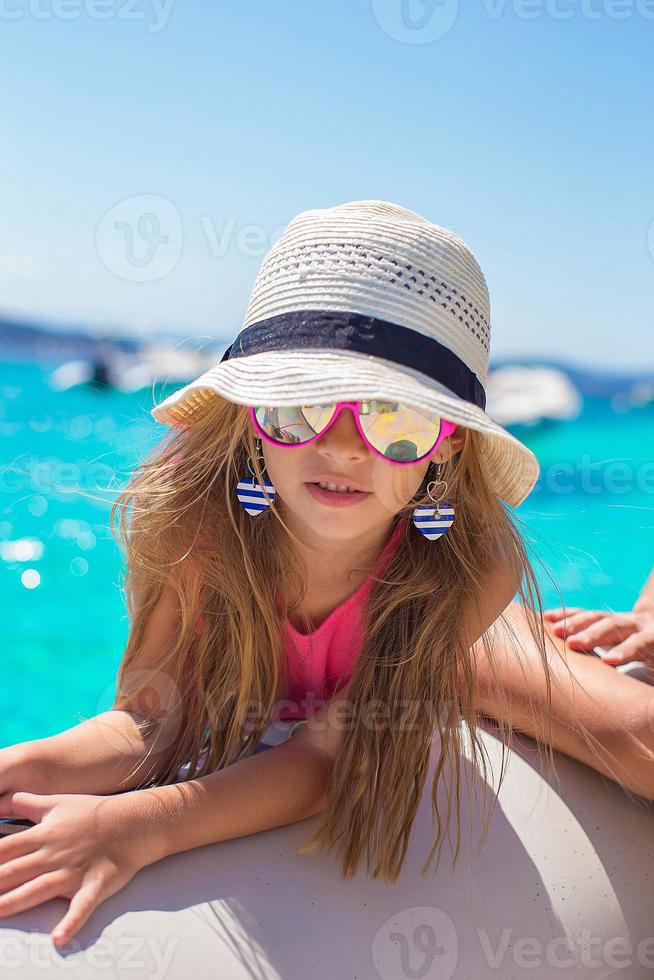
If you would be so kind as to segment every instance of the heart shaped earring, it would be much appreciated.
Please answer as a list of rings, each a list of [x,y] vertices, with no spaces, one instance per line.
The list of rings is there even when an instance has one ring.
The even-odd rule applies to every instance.
[[[250,516],[256,517],[272,506],[275,500],[276,492],[272,483],[264,477],[264,486],[258,483],[257,476],[252,464],[252,460],[249,456],[247,463],[251,476],[240,480],[237,486],[236,492],[239,502]],[[261,439],[257,436],[256,443],[257,458],[261,464],[262,473],[265,473],[265,461],[262,450]]]
[[[451,527],[455,518],[455,511],[453,505],[444,502],[448,486],[446,482],[440,478],[443,468],[443,464],[437,464],[436,479],[427,485],[427,493],[436,506],[422,505],[415,508],[412,518],[413,523],[420,532],[429,540],[435,540],[443,536]]]

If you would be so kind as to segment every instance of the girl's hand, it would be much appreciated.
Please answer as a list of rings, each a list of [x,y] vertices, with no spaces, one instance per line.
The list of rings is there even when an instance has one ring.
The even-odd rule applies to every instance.
[[[642,661],[654,667],[654,611],[610,613],[603,611],[572,608],[547,610],[543,617],[553,624],[552,628],[555,635],[566,638],[571,649],[579,651],[590,651],[596,646],[612,645],[612,649],[601,656],[606,663],[615,666],[633,661]]]
[[[0,794],[0,816],[25,818],[34,822],[35,826],[0,838],[0,919],[16,914],[57,896],[71,899],[68,910],[51,934],[56,944],[61,945],[73,937],[99,904],[122,888],[145,863],[138,857],[135,834],[127,832],[128,823],[121,819],[120,798],[77,794],[39,795],[26,792]]]

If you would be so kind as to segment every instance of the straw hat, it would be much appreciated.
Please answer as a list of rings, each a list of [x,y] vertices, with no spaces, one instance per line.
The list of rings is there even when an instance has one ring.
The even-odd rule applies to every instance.
[[[277,406],[375,398],[394,399],[437,414],[483,434],[482,451],[496,495],[515,507],[531,492],[540,472],[536,457],[527,447],[485,413],[490,334],[490,311],[487,285],[474,255],[458,235],[399,205],[377,200],[365,200],[298,213],[265,256],[255,281],[241,331],[218,364],[150,410],[155,420],[180,428],[190,426],[217,394],[238,404]]]

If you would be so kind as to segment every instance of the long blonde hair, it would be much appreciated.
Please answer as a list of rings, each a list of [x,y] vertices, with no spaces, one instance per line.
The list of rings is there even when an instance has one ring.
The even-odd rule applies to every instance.
[[[236,484],[247,472],[248,456],[262,479],[246,408],[216,396],[202,416],[186,429],[170,430],[133,473],[129,484],[112,505],[111,527],[119,515],[119,535],[127,558],[125,583],[131,630],[118,673],[115,707],[134,702],[128,675],[141,646],[149,615],[167,585],[172,585],[179,601],[179,629],[163,650],[158,669],[176,695],[174,718],[174,750],[165,771],[156,773],[159,785],[179,781],[178,769],[189,763],[187,778],[195,778],[224,767],[255,748],[288,684],[281,625],[285,615],[300,616],[305,589],[304,567],[293,544],[293,536],[274,506],[255,520],[245,513],[234,496]],[[455,808],[457,837],[454,861],[459,850],[463,739],[466,731],[473,764],[485,774],[487,765],[479,733],[475,697],[475,666],[465,626],[471,609],[480,608],[500,552],[520,570],[519,598],[527,608],[543,612],[539,590],[524,544],[508,508],[493,494],[480,450],[481,435],[468,428],[463,448],[445,464],[444,476],[457,517],[450,531],[435,544],[427,543],[409,521],[383,574],[373,581],[366,604],[364,641],[349,684],[350,719],[330,775],[328,799],[319,827],[298,853],[321,847],[338,853],[343,878],[355,873],[365,858],[368,873],[391,884],[401,871],[410,831],[425,786],[435,734],[440,735],[440,752],[431,789],[436,832],[424,871],[439,852]],[[413,706],[400,724],[371,725],[370,704]],[[542,620],[533,635],[550,688]],[[436,789],[447,770],[445,814],[440,812]],[[425,482],[402,516],[427,499]],[[509,723],[501,725],[506,745],[512,736]],[[492,644],[486,635],[482,638],[488,657],[493,657]],[[157,720],[143,717],[144,731]],[[198,615],[204,620],[204,630],[196,630]],[[496,793],[485,825],[489,827]]]

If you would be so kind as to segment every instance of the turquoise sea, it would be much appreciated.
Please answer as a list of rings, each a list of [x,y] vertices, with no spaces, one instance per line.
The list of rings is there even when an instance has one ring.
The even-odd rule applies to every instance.
[[[108,528],[109,504],[142,454],[165,432],[148,414],[153,403],[169,392],[161,386],[132,395],[93,390],[54,393],[46,383],[53,364],[0,363],[0,477],[0,569],[3,603],[2,630],[4,681],[0,689],[0,746],[53,734],[112,706],[115,674],[127,635],[127,622],[121,587],[122,559]],[[515,512],[523,526],[547,606],[558,605],[557,585],[568,604],[619,609],[631,607],[654,561],[654,403],[616,412],[608,398],[585,396],[582,414],[573,421],[512,430],[532,448],[541,463],[541,479],[532,494]]]

